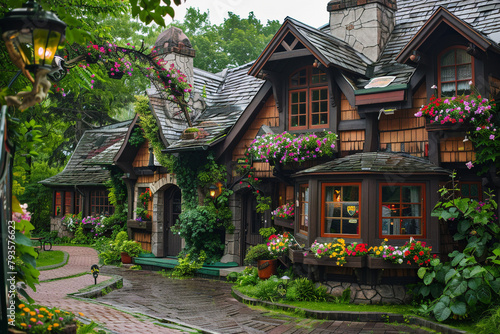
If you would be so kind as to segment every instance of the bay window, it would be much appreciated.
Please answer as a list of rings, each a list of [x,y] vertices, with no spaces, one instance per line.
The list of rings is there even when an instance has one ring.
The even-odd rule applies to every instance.
[[[438,71],[439,85],[439,92],[441,97],[451,97],[457,95],[461,95],[470,93],[470,87],[469,83],[473,78],[473,64],[474,60],[472,56],[467,53],[465,47],[455,47],[445,50],[439,57],[439,67]]]
[[[379,216],[381,224],[380,229],[380,238],[416,236],[425,237],[425,208],[424,204],[425,184],[381,184],[379,191]]]

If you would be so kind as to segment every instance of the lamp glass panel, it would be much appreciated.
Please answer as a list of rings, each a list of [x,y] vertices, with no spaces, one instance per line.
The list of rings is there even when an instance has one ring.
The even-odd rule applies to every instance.
[[[58,32],[44,29],[34,29],[33,34],[34,51],[35,59],[35,64],[42,65],[50,65],[55,55],[61,37]]]

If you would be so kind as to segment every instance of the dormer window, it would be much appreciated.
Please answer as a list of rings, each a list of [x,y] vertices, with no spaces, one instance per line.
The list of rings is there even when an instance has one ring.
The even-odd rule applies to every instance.
[[[320,128],[327,128],[329,125],[329,108],[328,103],[329,97],[326,73],[312,66],[300,69],[290,75],[289,86],[289,130],[296,130]]]
[[[470,93],[470,88],[469,81],[473,80],[473,57],[467,53],[465,47],[460,46],[447,49],[441,53],[438,60],[439,64],[438,74],[439,78],[439,91],[441,97],[450,97]]]

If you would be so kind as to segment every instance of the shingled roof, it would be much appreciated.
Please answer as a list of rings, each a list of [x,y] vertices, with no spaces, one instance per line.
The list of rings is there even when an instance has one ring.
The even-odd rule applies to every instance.
[[[85,131],[68,163],[62,172],[54,176],[39,182],[49,187],[60,186],[71,186],[75,185],[82,186],[99,186],[109,179],[109,171],[102,169],[102,164],[111,164],[114,157],[123,143],[126,134],[131,121],[126,121],[111,126],[103,127],[98,129]]]
[[[166,151],[171,152],[193,149],[206,149],[210,146],[218,142],[218,139],[223,137],[233,126],[261,88],[265,81],[246,74],[253,63],[249,63],[244,65],[215,74],[195,69],[195,92],[201,92],[204,88],[205,100],[207,107],[193,121],[193,126],[202,128],[206,133],[198,139],[180,139],[181,132],[179,131],[176,140],[171,142]]]
[[[374,72],[373,77],[388,76],[396,76],[396,80],[390,85],[408,83],[416,68],[407,65],[398,63],[395,59],[398,54],[433,14],[441,7],[446,9],[459,19],[469,25],[477,32],[488,38],[495,44],[500,40],[500,1],[458,0],[428,0],[424,1],[406,0],[397,0],[398,9],[396,12],[396,25],[387,44],[378,61],[374,65]],[[369,82],[360,80],[357,85],[362,87]]]
[[[300,176],[307,174],[342,174],[347,173],[354,174],[358,173],[367,174],[379,174],[383,173],[400,174],[419,174],[423,175],[438,174],[450,174],[451,172],[435,165],[425,159],[412,156],[407,154],[380,152],[368,152],[364,153],[358,153],[324,163],[304,170],[293,175]]]

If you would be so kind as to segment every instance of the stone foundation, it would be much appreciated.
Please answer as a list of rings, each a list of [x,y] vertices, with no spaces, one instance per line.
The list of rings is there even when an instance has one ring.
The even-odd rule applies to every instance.
[[[362,285],[355,283],[328,281],[321,284],[327,288],[327,292],[334,296],[338,297],[342,295],[343,291],[348,288],[351,288],[350,302],[356,304],[405,304],[412,300],[404,285],[389,285],[385,284],[377,285]],[[319,286],[320,282],[316,285]]]
[[[51,232],[56,231],[59,233],[56,235],[60,238],[65,237],[73,237],[74,235],[73,233],[68,230],[66,226],[62,224],[62,218],[55,217],[51,217],[50,222],[50,230]]]

